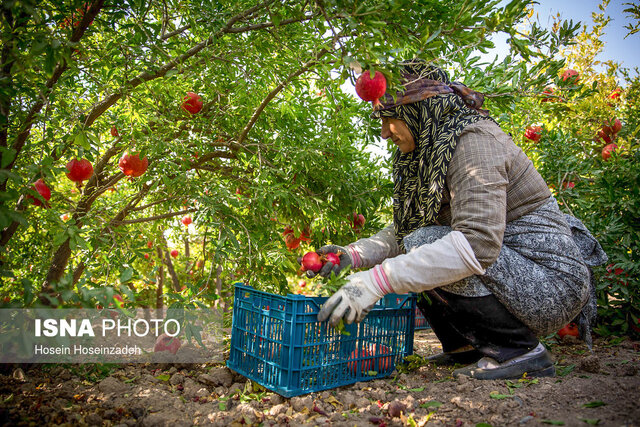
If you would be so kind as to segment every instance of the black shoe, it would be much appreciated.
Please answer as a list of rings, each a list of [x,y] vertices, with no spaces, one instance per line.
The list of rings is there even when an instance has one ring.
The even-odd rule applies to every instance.
[[[476,362],[482,357],[482,353],[474,349],[474,350],[441,353],[427,357],[426,359],[427,361],[439,366],[452,366],[456,364],[467,364]]]
[[[536,348],[525,354],[501,363],[496,362],[495,360],[488,357],[484,357],[477,362],[468,366],[453,371],[453,376],[456,377],[462,375],[477,379],[484,379],[488,380],[497,379],[517,379],[522,377],[525,373],[529,377],[551,377],[555,376],[555,369],[552,359],[542,344],[538,344]]]

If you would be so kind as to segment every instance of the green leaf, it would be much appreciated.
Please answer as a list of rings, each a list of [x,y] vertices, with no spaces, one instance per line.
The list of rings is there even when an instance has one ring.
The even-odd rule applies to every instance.
[[[90,150],[91,147],[88,139],[84,132],[80,132],[75,136],[74,140],[74,144],[78,145],[82,147],[87,150]]]
[[[16,150],[9,148],[4,147],[0,147],[1,156],[0,167],[1,168],[5,168],[15,159],[16,151]]]
[[[162,381],[169,381],[170,377],[170,375],[168,374],[161,374],[155,377],[156,378]]]
[[[432,400],[433,401],[428,401],[421,404],[419,406],[422,408],[428,409],[429,408],[438,408],[444,404],[438,401]]]
[[[540,421],[545,424],[556,425],[565,425],[565,422],[557,420],[553,420],[545,419]]]
[[[513,397],[512,395],[508,394],[501,394],[495,391],[494,391],[490,393],[490,398],[501,400],[502,399]]]
[[[131,280],[133,276],[134,271],[132,267],[127,267],[121,272],[120,277],[120,281],[121,283],[125,283]]]
[[[488,423],[482,422],[481,423],[477,423],[476,426],[477,427],[492,427],[492,425]]]
[[[583,404],[583,407],[588,408],[594,408],[604,406],[606,405],[606,403],[601,401],[594,401],[590,402]]]

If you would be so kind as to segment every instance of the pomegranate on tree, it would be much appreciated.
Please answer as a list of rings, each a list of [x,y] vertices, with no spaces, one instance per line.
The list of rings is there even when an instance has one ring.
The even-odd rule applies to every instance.
[[[553,95],[555,90],[554,89],[553,87],[547,86],[542,92],[542,94],[547,95]],[[556,100],[556,98],[548,96],[546,96],[541,99],[541,102],[552,102]]]
[[[187,92],[186,96],[183,99],[182,108],[186,111],[192,114],[196,114],[201,110],[203,106],[203,102],[200,96],[193,92]]]
[[[190,216],[186,216],[182,218],[181,222],[187,227],[192,223],[192,220]]]
[[[616,100],[620,98],[622,91],[622,89],[618,87],[609,95],[609,98],[613,100]]]
[[[295,237],[294,230],[290,227],[286,227],[282,234],[283,234],[284,239],[286,246],[289,250],[293,250],[298,248],[300,244],[301,239]]]
[[[119,135],[117,128],[114,124],[111,128],[111,135],[114,137],[118,137]]]
[[[576,71],[572,69],[566,69],[562,76],[562,80],[565,81],[577,83],[580,79],[579,73]]]
[[[131,154],[125,153],[121,158],[119,162],[119,166],[121,170],[125,175],[133,177],[138,177],[145,173],[148,167],[148,161],[147,156],[140,160],[139,154]]]
[[[173,258],[176,258],[177,257],[179,253],[177,249],[176,251],[175,249],[171,251],[170,254]]]
[[[365,219],[364,215],[353,212],[351,220],[351,227],[354,231],[359,232],[360,232],[365,223]]]
[[[45,182],[40,177],[33,185],[31,189],[37,191],[40,195],[45,201],[44,203],[39,199],[31,195],[28,195],[27,198],[32,199],[34,206],[41,206],[46,208],[49,206],[46,202],[50,200],[51,196],[51,192],[49,188]]]
[[[602,157],[604,161],[606,161],[611,157],[613,152],[618,148],[617,144],[613,143],[612,143],[605,145],[602,150]]]
[[[88,180],[92,176],[93,172],[93,167],[91,163],[86,159],[76,160],[78,159],[74,158],[66,164],[66,169],[69,171],[65,174],[70,180],[77,183],[78,187],[81,186],[83,181]]]
[[[372,79],[370,71],[366,71],[360,75],[356,82],[355,89],[359,97],[365,101],[372,101],[374,105],[379,103],[379,98],[385,94],[387,85],[386,79],[382,73],[378,71],[376,71]]]
[[[542,127],[540,126],[528,126],[526,130],[524,136],[526,138],[532,141],[537,142],[540,140],[541,136]]]

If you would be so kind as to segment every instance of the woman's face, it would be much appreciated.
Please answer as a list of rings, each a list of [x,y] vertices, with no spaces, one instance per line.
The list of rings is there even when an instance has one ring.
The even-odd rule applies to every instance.
[[[383,139],[387,139],[391,138],[393,142],[397,145],[399,150],[403,153],[409,153],[415,149],[415,140],[406,123],[402,120],[396,118],[382,117],[382,129],[381,136]]]

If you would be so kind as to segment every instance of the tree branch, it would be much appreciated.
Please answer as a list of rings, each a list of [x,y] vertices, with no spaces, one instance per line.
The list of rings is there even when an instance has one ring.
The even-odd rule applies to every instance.
[[[112,222],[114,226],[126,225],[140,223],[148,222],[157,220],[164,219],[186,214],[187,213],[195,212],[196,211],[195,207],[190,209],[187,209],[176,212],[173,212],[160,215],[152,216],[153,217],[140,218],[131,220]]]
[[[259,117],[270,101],[292,81],[297,77],[309,70],[312,66],[316,65],[319,59],[330,51],[326,48],[324,48],[315,53],[314,58],[313,59],[304,64],[301,68],[291,73],[275,88],[270,92],[256,109],[249,121],[239,136],[237,143],[242,145],[248,134],[255,124]],[[334,44],[336,39],[334,38]]]

